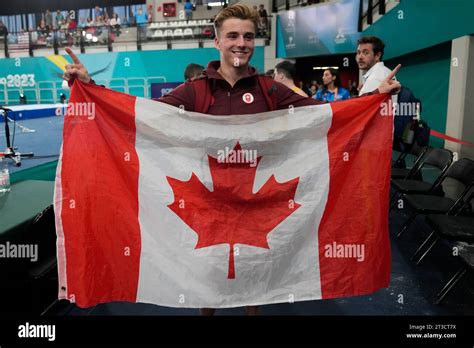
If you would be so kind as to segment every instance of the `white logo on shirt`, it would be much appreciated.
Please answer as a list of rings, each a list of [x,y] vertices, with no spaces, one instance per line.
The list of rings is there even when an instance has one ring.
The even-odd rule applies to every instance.
[[[254,96],[250,93],[245,93],[242,98],[244,102],[248,104],[253,103],[254,99]]]

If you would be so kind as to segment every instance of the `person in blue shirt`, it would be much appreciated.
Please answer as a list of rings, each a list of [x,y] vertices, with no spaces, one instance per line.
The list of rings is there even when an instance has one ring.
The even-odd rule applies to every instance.
[[[147,24],[148,22],[148,18],[147,13],[145,13],[141,7],[140,7],[135,15],[135,19],[137,27],[138,26],[143,26]]]
[[[146,39],[146,34],[148,19],[147,13],[145,13],[141,7],[140,7],[135,15],[135,21],[139,35],[139,40],[141,41],[145,41]]]
[[[184,3],[185,16],[186,20],[191,20],[192,18],[193,4],[189,1],[191,0],[186,0],[185,5]]]
[[[316,94],[313,98],[320,101],[326,102],[330,102],[347,99],[351,96],[345,88],[341,87],[341,82],[338,69],[329,68],[324,71],[322,79],[323,81],[323,88],[319,89]]]
[[[94,12],[95,16],[94,16],[95,18],[100,16],[101,17],[105,16],[104,15],[104,11],[97,5],[96,4]]]

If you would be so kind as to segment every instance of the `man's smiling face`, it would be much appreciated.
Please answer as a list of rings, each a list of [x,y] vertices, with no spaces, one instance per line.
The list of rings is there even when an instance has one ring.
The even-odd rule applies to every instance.
[[[215,39],[215,46],[220,51],[221,65],[232,66],[236,68],[246,68],[253,54],[255,45],[255,24],[250,20],[244,20],[237,18],[229,18],[224,21]]]

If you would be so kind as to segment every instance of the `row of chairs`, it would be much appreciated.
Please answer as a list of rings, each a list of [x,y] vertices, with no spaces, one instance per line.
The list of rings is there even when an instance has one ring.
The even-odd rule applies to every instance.
[[[391,200],[390,212],[400,203],[407,204],[412,212],[401,229],[395,237],[400,238],[408,229],[417,216],[424,215],[432,231],[413,254],[412,259],[418,266],[438,242],[442,240],[455,244],[460,251],[458,256],[462,262],[462,266],[437,295],[437,305],[441,302],[465,274],[474,267],[474,244],[474,218],[471,203],[474,198],[474,161],[467,158],[462,158],[456,161],[452,152],[446,149],[437,149],[417,146],[416,141],[408,153],[401,154],[395,163],[395,167],[410,154],[416,156],[412,168],[392,168],[391,186],[395,192]],[[447,197],[444,192],[442,184],[449,180],[455,182],[460,188],[454,197]],[[440,171],[432,182],[423,179],[422,170],[428,168],[434,168]]]
[[[181,27],[185,28],[193,26],[207,26],[211,24],[213,22],[209,19],[205,19],[201,20],[195,20],[183,21],[161,22],[155,22],[151,23],[148,27],[150,29],[177,28]]]
[[[155,32],[149,32],[147,35],[148,37],[152,38],[185,37],[191,37],[195,35],[198,35],[202,33],[201,29],[197,28],[197,30],[193,31],[194,30],[190,28],[182,29],[179,28],[174,30],[168,29],[164,31],[159,29],[154,31]]]

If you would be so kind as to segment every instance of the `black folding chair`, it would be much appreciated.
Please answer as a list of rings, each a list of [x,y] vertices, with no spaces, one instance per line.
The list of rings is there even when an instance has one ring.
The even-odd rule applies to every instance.
[[[391,175],[391,179],[415,179],[414,175],[417,173],[420,173],[419,168],[422,164],[422,160],[424,156],[428,151],[428,147],[421,147],[415,142],[408,153],[405,152],[401,153],[394,166],[392,166]],[[412,168],[402,168],[397,166],[397,163],[404,160],[408,154],[415,156],[414,164],[413,164]]]
[[[392,199],[390,207],[390,211],[395,207],[399,198],[404,194],[440,194],[441,191],[437,189],[440,188],[439,184],[443,179],[445,174],[452,162],[453,156],[451,150],[437,149],[429,149],[427,154],[423,158],[422,163],[418,166],[412,175],[415,175],[423,169],[427,165],[438,168],[440,172],[438,176],[433,183],[411,179],[399,179],[391,180],[391,185],[396,191]]]
[[[397,235],[397,239],[404,233],[416,217],[417,215],[422,214],[426,215],[431,214],[444,214],[453,215],[465,202],[464,200],[468,195],[471,189],[474,185],[474,161],[469,159],[463,158],[453,164],[439,180],[433,190],[438,186],[441,186],[443,182],[446,178],[450,178],[459,182],[464,186],[464,190],[454,199],[427,194],[404,194],[403,197],[404,201],[409,205],[413,212]]]
[[[463,264],[457,271],[453,277],[446,283],[442,289],[437,295],[437,300],[434,304],[440,304],[443,300],[454,287],[464,276],[469,270],[474,268],[474,246],[462,246],[459,248],[459,252],[458,256]],[[474,222],[474,221],[471,221],[471,227]]]
[[[392,168],[406,168],[406,164],[405,160],[407,156],[411,154],[412,155],[418,156],[417,150],[427,146],[422,146],[418,145],[418,142],[416,138],[415,138],[412,144],[406,144],[401,141],[399,142],[394,141],[393,145],[392,150],[399,153],[398,157],[394,162],[392,159]]]
[[[50,205],[37,215],[27,228],[28,238],[31,242],[38,245],[38,260],[28,269],[27,282],[28,286],[34,289],[33,309],[35,313],[42,314],[51,303],[57,299],[57,272],[56,239],[55,218],[53,205]]]
[[[431,214],[427,216],[426,221],[432,229],[432,231],[415,252],[411,260],[415,260],[417,255],[421,252],[427,243],[432,240],[430,245],[416,262],[418,266],[421,262],[441,238],[456,242],[461,242],[474,243],[474,217],[470,216],[459,216],[458,214],[467,208],[474,196],[474,192],[473,191],[462,207],[458,209],[454,215],[447,215]]]

